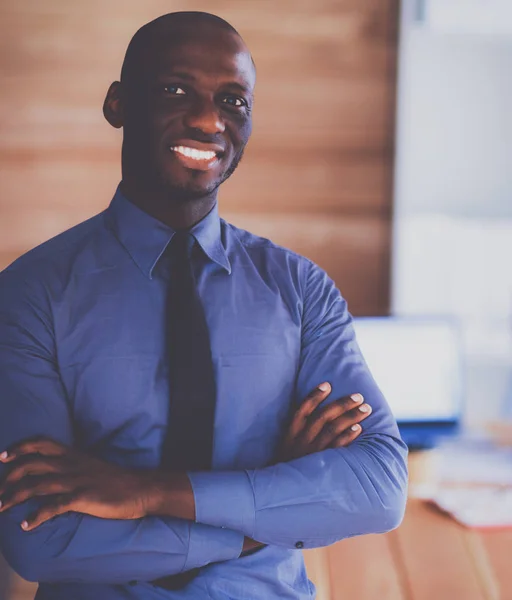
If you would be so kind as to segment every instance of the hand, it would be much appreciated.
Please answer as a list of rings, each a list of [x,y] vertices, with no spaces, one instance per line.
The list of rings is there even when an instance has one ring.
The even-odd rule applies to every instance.
[[[323,383],[310,393],[295,413],[279,450],[277,462],[284,462],[329,448],[336,448],[349,445],[362,431],[360,423],[372,412],[369,404],[363,404],[363,398],[361,394],[355,394],[340,399],[320,409],[317,407],[329,396],[331,389],[330,384]],[[245,536],[242,555],[251,554],[265,545]]]
[[[35,515],[20,525],[27,531],[32,529],[51,518],[69,511],[74,511],[103,518],[124,519],[135,519],[146,515],[145,494],[152,471],[129,469],[105,462],[46,438],[38,438],[20,443],[0,455],[0,462],[12,464],[12,468],[0,486],[0,512],[34,497],[46,497],[43,505]]]
[[[337,400],[321,408],[318,406],[329,396],[332,387],[326,382],[314,389],[307,397],[295,413],[280,448],[278,455],[278,462],[284,462],[329,448],[337,448],[347,446],[361,433],[362,429],[359,423],[371,414],[371,407],[367,404],[363,404],[363,395],[356,393]]]

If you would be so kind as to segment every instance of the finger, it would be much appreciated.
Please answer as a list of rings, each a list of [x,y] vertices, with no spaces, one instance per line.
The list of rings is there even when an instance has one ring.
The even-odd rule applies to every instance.
[[[32,498],[42,496],[65,493],[69,493],[75,490],[76,485],[75,480],[65,479],[60,476],[48,476],[32,477],[28,476],[19,482],[3,494],[0,498],[0,512],[3,512]]]
[[[314,441],[324,428],[326,424],[336,420],[345,413],[350,413],[350,410],[362,402],[363,398],[361,394],[353,394],[353,395],[342,398],[322,408],[317,412],[312,414],[308,419],[307,427],[304,430],[304,442],[309,445]],[[341,433],[341,428],[337,433]]]
[[[331,387],[328,382],[324,382],[307,395],[305,399],[295,413],[287,432],[286,439],[288,441],[295,439],[304,427],[309,416],[317,407],[321,402],[325,400],[331,391]]]
[[[347,413],[363,403],[364,399],[363,395],[359,393],[355,393],[348,396],[341,398],[336,401],[343,407],[343,413]]]
[[[335,439],[328,447],[331,448],[335,448],[346,447],[351,443],[360,435],[362,431],[362,427],[358,424],[354,424],[347,430],[346,430]]]
[[[43,523],[54,517],[68,512],[73,510],[73,499],[72,495],[63,494],[58,496],[50,502],[46,504],[33,515],[21,523],[21,528],[25,531],[31,531]]]
[[[371,414],[371,407],[366,403],[349,411],[344,413],[336,419],[325,424],[321,432],[314,440],[313,451],[320,451],[330,446],[337,437],[346,431],[350,430],[351,426],[358,424],[365,419]]]
[[[53,473],[64,472],[65,465],[55,457],[43,457],[39,455],[27,455],[18,459],[13,465],[10,471],[0,485],[0,496],[4,493],[7,488],[28,475],[40,475]]]
[[[23,455],[30,454],[40,454],[48,456],[56,456],[64,454],[70,450],[67,446],[48,438],[34,438],[17,444],[6,450],[0,453],[0,461],[4,463],[10,462]]]

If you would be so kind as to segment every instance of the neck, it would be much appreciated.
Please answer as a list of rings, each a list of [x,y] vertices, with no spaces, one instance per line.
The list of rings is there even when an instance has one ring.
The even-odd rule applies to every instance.
[[[180,197],[178,193],[171,195],[162,190],[148,189],[148,187],[139,185],[134,181],[124,177],[120,185],[123,195],[142,210],[175,230],[189,229],[204,218],[215,206],[217,199],[217,189],[209,194],[195,198]]]

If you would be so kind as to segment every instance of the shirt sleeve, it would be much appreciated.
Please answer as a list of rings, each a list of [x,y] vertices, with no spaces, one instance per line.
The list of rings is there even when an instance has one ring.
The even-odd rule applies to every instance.
[[[95,583],[126,583],[131,580],[149,581],[215,562],[237,558],[242,551],[243,533],[178,519],[150,517],[134,520],[109,520],[71,512],[51,519],[30,532],[23,531],[19,524],[37,508],[37,501],[31,500],[8,510],[0,515],[0,546],[8,562],[25,579],[42,582],[73,581]],[[47,436],[68,445],[73,445],[73,428],[70,408],[56,365],[52,323],[49,310],[43,310],[44,294],[11,272],[4,271],[0,276],[0,451],[24,439],[38,435]],[[6,465],[0,464],[0,479],[6,472]]]
[[[325,546],[345,538],[361,534],[386,532],[398,526],[404,515],[407,486],[407,448],[400,438],[396,422],[387,403],[372,376],[356,342],[352,319],[346,303],[332,281],[318,266],[308,261],[303,308],[301,357],[297,382],[297,401],[301,401],[321,382],[328,381],[332,387],[329,402],[358,391],[372,407],[372,413],[362,424],[363,430],[359,437],[347,447],[322,451],[289,462],[263,468],[236,472],[190,473],[196,506],[196,521],[238,530],[260,542],[293,548]]]

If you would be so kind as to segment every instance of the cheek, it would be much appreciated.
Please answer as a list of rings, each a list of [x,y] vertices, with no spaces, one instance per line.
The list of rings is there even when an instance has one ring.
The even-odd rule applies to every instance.
[[[234,147],[234,155],[239,154],[244,148],[248,141],[252,131],[252,122],[251,118],[241,118],[232,123],[230,127],[231,135],[232,142]]]
[[[153,103],[146,99],[141,99],[139,103],[132,105],[129,117],[129,123],[130,128],[133,133],[132,137],[136,137],[146,146],[144,147],[157,145],[161,143],[166,131],[168,131],[171,126],[172,121],[176,120],[176,115],[171,115],[166,111],[157,103]]]
[[[252,132],[252,120],[251,118],[247,118],[244,122],[240,128],[240,138],[244,146],[247,143]]]
[[[124,131],[124,138],[134,153],[141,154],[146,153],[152,142],[153,134],[153,130],[151,122],[147,118],[143,118],[139,117],[129,121],[125,124]]]

